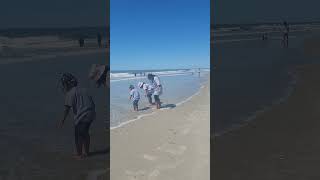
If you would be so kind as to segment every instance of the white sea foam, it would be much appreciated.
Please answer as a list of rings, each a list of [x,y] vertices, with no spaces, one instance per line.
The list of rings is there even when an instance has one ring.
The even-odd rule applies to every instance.
[[[112,72],[114,73],[110,73],[111,82],[115,82],[120,81],[127,80],[140,79],[145,78],[147,77],[139,74],[141,73],[136,73],[136,77],[134,74],[135,73],[122,72],[116,73]],[[191,69],[187,70],[177,70],[161,71],[151,72],[153,74],[160,76],[172,76],[185,75],[195,73],[199,72],[198,71],[197,69]],[[211,71],[208,69],[201,69],[201,73],[203,71]],[[149,72],[145,72],[143,73],[148,74]]]

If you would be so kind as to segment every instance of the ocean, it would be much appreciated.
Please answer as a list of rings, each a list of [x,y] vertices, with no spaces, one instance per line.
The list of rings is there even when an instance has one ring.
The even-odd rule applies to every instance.
[[[266,111],[274,105],[285,101],[292,91],[295,85],[295,78],[290,72],[295,66],[314,62],[320,62],[318,59],[304,55],[304,39],[319,35],[320,24],[314,23],[298,24],[291,24],[289,36],[289,48],[283,48],[281,41],[282,37],[281,26],[277,24],[236,25],[224,26],[216,26],[212,33],[213,38],[211,49],[213,64],[216,68],[212,73],[213,77],[212,81],[213,103],[212,121],[214,128],[214,134],[218,136],[224,133],[240,127],[244,125],[255,118],[258,113]],[[262,41],[262,33],[268,33],[268,40]]]
[[[110,78],[111,78],[110,107],[110,125],[112,129],[123,125],[134,120],[138,119],[143,116],[150,114],[155,111],[154,107],[149,107],[147,99],[144,95],[144,91],[137,87],[138,82],[144,82],[149,83],[146,76],[143,74],[147,75],[150,72],[159,76],[163,87],[163,93],[160,97],[162,104],[162,109],[170,108],[174,108],[178,105],[183,101],[190,97],[198,91],[201,86],[208,78],[210,71],[209,69],[200,69],[200,77],[198,73],[198,69],[164,69],[162,70],[147,70],[115,71],[111,71]],[[139,102],[139,112],[133,112],[132,104],[129,100],[129,85],[133,84],[139,91],[141,98]],[[134,75],[136,72],[136,76]]]

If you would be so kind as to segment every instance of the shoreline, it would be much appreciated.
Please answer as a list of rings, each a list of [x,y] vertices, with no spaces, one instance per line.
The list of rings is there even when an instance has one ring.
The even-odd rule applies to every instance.
[[[109,48],[99,48],[95,49],[88,49],[79,51],[63,52],[59,52],[55,54],[49,55],[40,55],[32,57],[22,57],[17,58],[13,57],[5,58],[0,58],[0,65],[13,64],[17,63],[34,62],[38,62],[40,61],[53,59],[59,57],[65,57],[72,56],[85,55],[99,53],[103,53],[103,52],[107,54],[109,50],[107,49]]]
[[[157,114],[158,111],[152,111],[152,112],[144,114],[139,115],[135,118],[129,120],[121,123],[119,125],[112,127],[110,127],[110,130],[113,130],[127,125],[128,124],[132,123],[141,119],[144,117],[153,116],[151,115]],[[207,80],[202,83],[197,91],[189,97],[188,97],[177,103],[175,103],[176,107],[180,106],[185,103],[191,100],[192,98],[200,93],[201,89],[202,89],[206,86],[204,84],[208,83],[206,82],[211,80],[210,79],[209,77]],[[160,111],[168,110],[173,109],[170,107],[159,108]],[[206,76],[210,76],[210,73],[209,75]]]
[[[260,115],[271,110],[272,110],[273,106],[275,106],[283,103],[291,96],[297,85],[297,79],[299,78],[297,75],[297,69],[302,68],[300,67],[304,65],[297,65],[292,68],[290,68],[287,72],[290,78],[287,82],[288,87],[287,85],[285,92],[283,96],[273,98],[270,104],[268,105],[264,105],[263,108],[257,110],[251,113],[248,116],[241,118],[242,120],[228,128],[225,129],[218,133],[214,132],[214,136],[217,137],[222,136],[238,129],[240,129],[248,125],[253,121]]]
[[[153,116],[151,115],[157,114],[157,111],[153,111],[153,112],[145,114],[142,114],[138,116],[138,117],[124,122],[119,124],[119,125],[112,127],[110,127],[110,130],[113,130],[124,126],[130,123],[132,123],[143,118],[144,117]],[[203,86],[201,86],[198,91],[189,97],[175,104],[177,106],[179,106],[189,101],[195,96],[199,94],[201,89],[205,87]],[[167,108],[160,108],[159,111],[169,110],[173,108],[170,107],[165,107]]]
[[[209,179],[209,159],[210,121],[209,117],[210,111],[210,105],[209,101],[210,95],[210,79],[208,79],[203,88],[200,89],[199,93],[194,96],[184,103],[168,111],[164,110],[157,111],[157,115],[143,117],[141,121],[135,121],[119,128],[110,131],[111,141],[111,153],[110,151],[111,162],[110,177],[115,180],[130,179],[167,179],[169,178],[178,180],[193,179]],[[131,151],[126,151],[129,146]]]
[[[223,180],[233,179],[235,176],[239,179],[253,180],[256,179],[281,179],[307,179],[311,177],[317,177],[320,175],[318,170],[315,165],[319,163],[319,153],[320,144],[318,140],[320,124],[319,121],[319,97],[318,92],[320,88],[318,81],[320,63],[311,63],[309,64],[296,66],[295,70],[297,83],[292,93],[283,103],[275,105],[269,110],[258,115],[255,119],[246,126],[227,133],[221,136],[214,136],[213,149],[213,165],[216,169],[212,177]],[[229,172],[232,168],[232,173]]]

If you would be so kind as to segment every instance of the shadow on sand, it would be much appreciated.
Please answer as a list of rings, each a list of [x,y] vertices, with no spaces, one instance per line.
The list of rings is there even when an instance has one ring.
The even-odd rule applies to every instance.
[[[160,108],[167,108],[172,109],[176,107],[176,105],[174,104],[165,104],[160,106],[162,107]]]
[[[105,155],[109,153],[110,153],[110,148],[106,148],[101,150],[96,150],[92,152],[90,152],[89,156],[92,157],[94,156]]]
[[[141,111],[145,111],[151,108],[149,107],[145,107],[141,109],[138,110]]]

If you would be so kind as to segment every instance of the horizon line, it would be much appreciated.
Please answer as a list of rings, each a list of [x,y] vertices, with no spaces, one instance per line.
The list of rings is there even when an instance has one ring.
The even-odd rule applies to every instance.
[[[268,24],[277,24],[282,23],[283,20],[278,20],[280,21],[266,21],[256,22],[236,23],[210,23],[210,26],[225,25],[251,25]],[[314,23],[320,23],[320,20],[306,21],[293,21],[285,20],[291,24],[297,24]]]
[[[12,27],[4,28],[0,28],[0,31],[7,30],[22,29],[26,30],[27,29],[73,29],[88,28],[105,28],[107,29],[111,27],[109,26],[68,26],[62,27],[64,26],[59,27],[57,26],[55,27]]]
[[[152,71],[163,70],[183,70],[196,69],[200,69],[198,68],[203,69],[210,69],[210,67],[196,67],[191,68],[171,68],[155,69],[116,69],[112,70],[110,67],[110,71],[144,71],[148,70]]]

